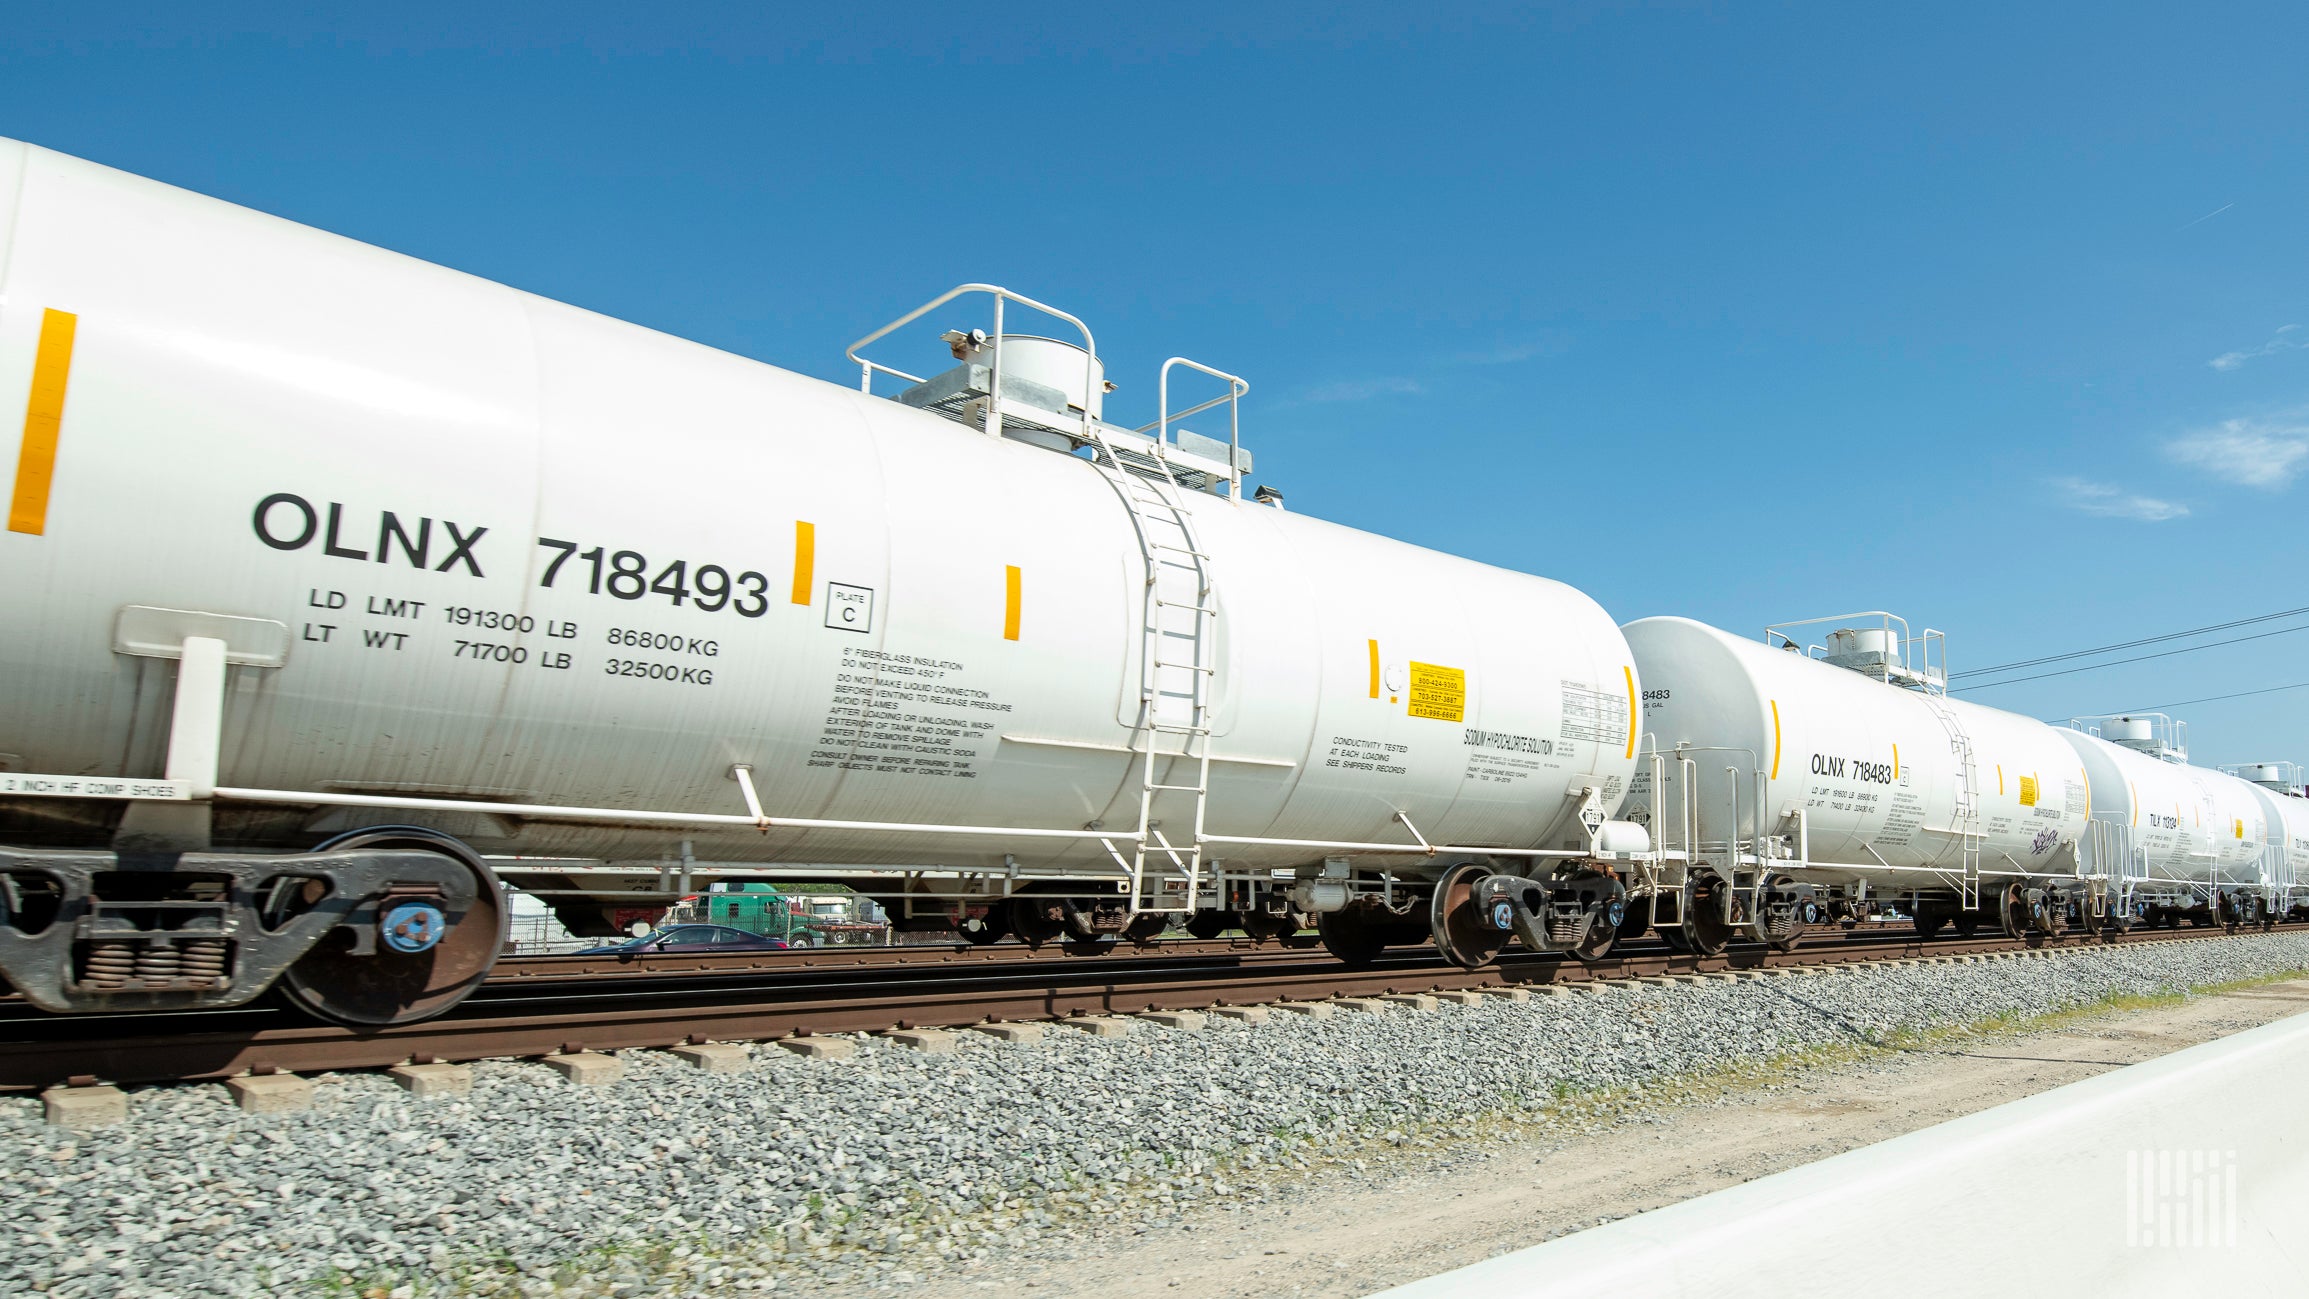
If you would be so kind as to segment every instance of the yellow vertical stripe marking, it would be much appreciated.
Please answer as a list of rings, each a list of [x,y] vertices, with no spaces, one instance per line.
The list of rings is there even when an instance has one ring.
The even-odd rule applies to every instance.
[[[2131,818],[2131,824],[2137,828],[2139,813],[2137,787],[2134,782],[2127,780],[2127,787],[2132,809]]]
[[[44,313],[37,345],[8,523],[9,531],[43,536],[78,316],[48,308]]]
[[[792,604],[807,606],[814,603],[814,524],[804,521],[796,521],[795,555],[791,599]]]
[[[1022,572],[1019,566],[1006,566],[1006,604],[1003,635],[1005,640],[1016,641],[1020,638],[1020,627],[1022,607]]]
[[[1893,765],[1893,778],[1897,782],[1900,772],[1900,764],[1897,744],[1892,745]]]
[[[2001,765],[1997,763],[1996,767],[2000,797],[2005,795],[2006,791]]]
[[[1632,760],[1635,755],[1639,726],[1639,716],[1636,686],[1631,664],[1622,668],[1628,686],[1630,714],[1626,756]]]
[[[1782,744],[1781,735],[1781,722],[1776,700],[1771,700],[1770,705],[1773,722],[1773,753],[1769,778],[1776,781],[1780,762]]]
[[[1375,638],[1368,641],[1369,674],[1369,698],[1376,699],[1380,697],[1382,680],[1379,645]]]

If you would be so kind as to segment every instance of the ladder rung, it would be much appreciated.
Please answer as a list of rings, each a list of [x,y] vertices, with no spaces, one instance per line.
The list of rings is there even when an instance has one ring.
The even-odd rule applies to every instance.
[[[1206,787],[1198,785],[1191,786],[1187,785],[1151,784],[1143,787],[1150,790],[1189,792],[1200,794],[1207,792]]]
[[[1172,608],[1191,609],[1198,613],[1209,615],[1214,615],[1218,612],[1216,608],[1194,603],[1165,600],[1157,596],[1154,601],[1158,606]]]
[[[1209,666],[1156,659],[1153,664],[1158,668],[1166,668],[1191,671],[1208,674],[1214,674],[1217,670],[1215,666]]]

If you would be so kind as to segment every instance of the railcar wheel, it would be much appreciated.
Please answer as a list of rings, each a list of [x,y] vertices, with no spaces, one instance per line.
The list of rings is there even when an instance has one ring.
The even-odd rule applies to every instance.
[[[1371,964],[1387,945],[1386,926],[1368,916],[1369,907],[1350,906],[1338,911],[1323,913],[1318,920],[1318,931],[1323,947],[1344,964],[1358,967]]]
[[[423,1021],[445,1013],[477,988],[492,968],[507,939],[509,914],[502,887],[490,867],[468,847],[453,837],[424,827],[382,826],[347,832],[323,843],[315,851],[363,849],[412,849],[432,852],[463,865],[471,875],[471,889],[387,900],[377,907],[378,936],[373,955],[354,955],[346,929],[335,929],[282,973],[278,985],[289,1002],[316,1018],[355,1029],[380,1028]]]
[[[1037,896],[1023,896],[1011,899],[1008,908],[1008,929],[1029,947],[1038,949],[1045,943],[1062,936],[1068,931],[1061,899]]]
[[[1228,929],[1238,927],[1236,914],[1231,911],[1206,909],[1196,911],[1185,924],[1186,931],[1195,938],[1208,941],[1217,939]]]
[[[1466,969],[1478,969],[1494,960],[1507,943],[1511,931],[1492,925],[1491,918],[1481,913],[1474,899],[1474,883],[1494,873],[1486,863],[1466,862],[1449,868],[1438,882],[1431,899],[1430,930],[1436,949],[1447,961]]]
[[[1621,937],[1629,915],[1633,911],[1622,885],[1616,879],[1612,881],[1613,893],[1594,907],[1595,913],[1580,940],[1568,949],[1570,955],[1586,964],[1592,964],[1606,959]]]
[[[955,924],[955,932],[973,946],[984,946],[1001,940],[1009,935],[1007,907],[1000,903],[988,907],[984,914],[979,916],[962,916]]]
[[[1773,950],[1784,953],[1790,951],[1806,930],[1823,922],[1823,910],[1811,886],[1799,884],[1789,875],[1777,875],[1758,882],[1750,902],[1751,928],[1755,937]]]
[[[1614,943],[1639,940],[1652,926],[1653,897],[1649,894],[1627,898],[1616,932]]]
[[[2027,936],[2027,893],[2017,879],[1999,890],[1992,901],[1984,895],[1981,901],[1994,909],[1998,927],[2008,939],[2022,939]]]
[[[1935,937],[1949,921],[1950,917],[1943,913],[1919,911],[1912,918],[1912,926],[1919,939],[1929,941]]]
[[[1720,876],[1710,871],[1693,876],[1685,885],[1684,914],[1680,945],[1671,939],[1671,945],[1682,951],[1704,956],[1720,955],[1729,945],[1735,935],[1729,912],[1731,886]]]
[[[1144,945],[1150,943],[1171,927],[1173,917],[1170,913],[1148,912],[1132,918],[1123,931],[1123,938],[1135,945]]]
[[[1307,926],[1306,919],[1302,914],[1294,911],[1287,911],[1278,915],[1255,911],[1235,913],[1240,926],[1248,936],[1257,941],[1282,940],[1286,942]]]

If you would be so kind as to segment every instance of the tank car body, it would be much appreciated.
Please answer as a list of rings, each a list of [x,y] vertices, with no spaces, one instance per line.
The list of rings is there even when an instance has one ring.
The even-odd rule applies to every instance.
[[[2273,901],[2279,868],[2269,843],[2270,809],[2252,784],[2220,772],[2189,765],[2170,721],[2159,716],[2081,719],[2059,733],[2083,761],[2093,785],[2094,839],[2087,852],[2088,863],[2122,880],[2137,912],[2162,920],[2191,915],[2206,924],[2217,918],[2234,920]]]
[[[2309,918],[2309,862],[2309,797],[2304,796],[2302,768],[2291,762],[2261,762],[2221,768],[2222,773],[2247,782],[2262,805],[2266,819],[2264,871],[2269,880],[2269,908],[2273,914],[2291,919]]]
[[[604,933],[618,905],[661,906],[719,877],[835,878],[885,899],[895,919],[950,926],[986,917],[1083,936],[1193,910],[1294,917],[1372,901],[1398,920],[1434,874],[1478,851],[1525,864],[1586,859],[1635,767],[1635,665],[1613,620],[1570,586],[1442,554],[1243,499],[1239,447],[1170,430],[1168,408],[1152,436],[1100,420],[1096,351],[1002,332],[1001,311],[1041,305],[994,289],[995,333],[949,336],[957,366],[898,395],[845,389],[50,151],[0,143],[0,408],[26,410],[9,531],[0,535],[0,836],[12,875],[49,901],[0,926],[0,968],[40,1004],[72,1009],[230,1004],[263,986],[244,970],[302,962],[270,926],[330,927],[346,961],[366,956],[378,892],[436,848],[548,897],[574,929]],[[99,896],[122,851],[201,865],[225,972],[117,978],[120,951],[168,948],[154,923]],[[412,940],[458,924],[463,893],[439,903]],[[92,977],[92,915],[118,937]],[[342,1018],[400,1016],[384,1001]]]
[[[1981,893],[2009,894],[2018,922],[2029,890],[2080,878],[2076,854],[2093,804],[2084,766],[2057,730],[2033,719],[1948,698],[1937,689],[1943,676],[1905,653],[1922,642],[1884,614],[1848,617],[1824,648],[1749,640],[1685,618],[1649,618],[1625,626],[1644,684],[1645,731],[1654,757],[1638,771],[1624,815],[1650,824],[1662,850],[1711,882],[1728,882],[1736,916],[1756,926],[1779,876],[1783,898],[1807,888],[1849,901],[1894,894],[1929,919],[1977,911]],[[1668,906],[1668,930],[1706,929],[1709,917]]]

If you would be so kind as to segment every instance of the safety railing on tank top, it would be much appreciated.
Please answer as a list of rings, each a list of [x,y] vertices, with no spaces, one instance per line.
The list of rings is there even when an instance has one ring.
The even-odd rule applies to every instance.
[[[1072,314],[995,284],[968,283],[955,287],[849,345],[844,356],[861,367],[861,392],[872,395],[874,374],[881,373],[916,385],[926,382],[924,378],[863,358],[861,350],[955,299],[972,294],[984,293],[993,297],[993,329],[989,341],[991,346],[990,379],[984,430],[989,436],[999,436],[1002,428],[1002,353],[1004,344],[1006,304],[1013,302],[1071,325],[1081,334],[1085,355],[1084,395],[1086,403],[1099,378],[1096,344],[1088,324]],[[1089,441],[1091,416],[1086,404],[1081,413],[1084,439]]]
[[[1170,427],[1174,423],[1224,403],[1229,407],[1229,497],[1240,501],[1243,472],[1239,432],[1239,399],[1249,391],[1247,380],[1183,357],[1174,356],[1164,362],[1158,376],[1158,421],[1134,430],[1143,434],[1153,429],[1158,444],[1167,448],[1171,445]],[[1228,392],[1173,414],[1169,411],[1168,395],[1171,371],[1182,365],[1228,383]]]

